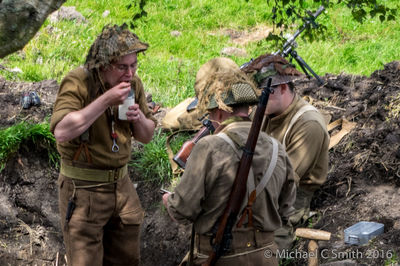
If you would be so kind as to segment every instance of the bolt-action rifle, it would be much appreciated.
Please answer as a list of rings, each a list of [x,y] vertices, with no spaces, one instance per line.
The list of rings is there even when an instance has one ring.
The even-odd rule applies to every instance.
[[[230,249],[230,245],[232,241],[232,230],[234,227],[238,217],[247,189],[247,181],[256,145],[268,100],[271,90],[270,88],[271,84],[271,78],[269,78],[267,85],[263,90],[260,98],[252,124],[250,130],[237,171],[231,192],[229,197],[228,202],[223,214],[219,219],[218,230],[211,240],[212,244],[212,252],[210,252],[208,260],[202,265],[215,265],[218,259]]]
[[[310,78],[309,72],[314,76],[320,85],[324,83],[322,80],[311,68],[300,56],[295,49],[295,48],[299,47],[298,46],[295,40],[305,29],[310,26],[317,29],[318,25],[315,21],[318,16],[325,10],[325,6],[320,6],[318,10],[313,14],[310,12],[307,13],[311,16],[305,19],[305,23],[292,35],[287,38],[287,40],[281,49],[273,53],[273,55],[281,55],[282,57],[286,57],[291,56],[291,60],[294,58],[308,78]],[[252,58],[250,61],[244,64],[240,67],[241,69],[249,65],[253,60]]]

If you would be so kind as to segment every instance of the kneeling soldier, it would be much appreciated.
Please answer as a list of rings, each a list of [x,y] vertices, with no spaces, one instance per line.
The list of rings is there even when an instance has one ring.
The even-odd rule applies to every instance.
[[[204,84],[201,88],[195,88],[199,101],[197,108],[202,108],[209,113],[209,118],[213,123],[216,129],[213,135],[204,137],[197,142],[187,162],[185,171],[173,194],[168,193],[163,195],[163,202],[172,218],[181,223],[194,222],[195,240],[194,265],[204,263],[211,249],[210,239],[218,226],[218,220],[222,215],[227,203],[234,182],[242,151],[250,130],[251,122],[248,116],[249,106],[258,102],[258,98],[255,85],[230,59],[218,58],[210,61],[201,67],[196,78],[196,84]],[[295,187],[293,170],[283,146],[263,132],[260,132],[252,162],[252,173],[248,179],[248,190],[257,189],[257,197],[252,206],[252,215],[241,224],[233,228],[233,239],[230,250],[218,260],[217,265],[278,265],[275,254],[277,247],[274,241],[274,231],[284,224],[292,212],[295,195]],[[273,161],[277,161],[270,176],[265,171]],[[261,185],[264,180],[268,180],[265,185]],[[246,197],[243,207],[248,202]]]

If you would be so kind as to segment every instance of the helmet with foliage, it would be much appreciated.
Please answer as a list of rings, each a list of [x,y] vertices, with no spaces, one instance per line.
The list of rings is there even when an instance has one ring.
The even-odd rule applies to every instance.
[[[240,104],[247,104],[251,105],[257,103],[258,101],[257,89],[255,85],[244,72],[242,72],[236,63],[227,58],[215,58],[203,65],[199,70],[196,76],[195,90],[199,101],[197,107],[203,110],[208,110],[218,108],[230,112],[233,110],[230,106]]]
[[[148,44],[140,41],[137,35],[128,30],[126,23],[120,26],[116,25],[106,25],[91,47],[86,58],[85,67],[90,70],[95,68],[98,69],[101,67],[106,66],[117,60],[123,56],[133,53],[143,52],[148,49]]]
[[[276,86],[282,84],[286,84],[300,78],[304,75],[299,71],[290,63],[286,59],[279,55],[265,54],[260,56],[254,60],[248,65],[242,69],[250,77],[257,83],[258,87],[262,88],[266,86],[268,78],[272,77],[271,86]]]

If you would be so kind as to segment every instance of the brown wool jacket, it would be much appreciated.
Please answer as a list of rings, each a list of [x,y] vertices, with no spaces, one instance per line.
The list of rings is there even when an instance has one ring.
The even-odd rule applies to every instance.
[[[310,191],[314,191],[326,180],[328,169],[329,155],[328,157],[329,136],[324,118],[318,111],[308,111],[299,117],[287,134],[285,141],[286,150],[294,169],[296,182],[298,182],[300,187]],[[286,109],[284,113],[274,117],[266,117],[262,126],[262,130],[273,137],[282,142],[290,122],[292,118],[301,107],[305,105],[311,105],[296,94],[294,99],[290,106]]]
[[[118,136],[117,142],[119,146],[119,152],[115,153],[111,151],[113,142],[111,136],[111,125],[105,111],[89,128],[89,151],[92,158],[93,164],[96,168],[109,169],[117,168],[123,166],[130,160],[131,152],[131,132],[129,122],[118,120],[118,106],[114,106],[113,109],[115,120],[115,130]],[[53,110],[50,126],[50,130],[53,132],[58,122],[62,120],[67,113],[80,110],[90,103],[90,99],[88,89],[88,76],[86,71],[82,67],[78,67],[70,72],[62,81]],[[156,119],[152,115],[148,108],[142,82],[136,74],[131,83],[135,91],[135,100],[146,117],[152,120],[156,123]],[[57,143],[57,147],[62,159],[68,160],[72,160],[73,157],[80,144],[80,138],[78,137],[70,141],[63,143]],[[85,154],[81,152],[78,162],[86,162]]]
[[[226,141],[215,135],[211,135],[203,138],[197,143],[188,159],[185,171],[173,194],[168,198],[168,209],[171,216],[181,223],[194,222],[195,231],[200,234],[210,233],[218,218],[222,215],[230,194],[240,159],[231,146]],[[263,231],[271,232],[282,226],[282,219],[286,221],[293,211],[293,205],[296,195],[296,191],[292,166],[283,148],[279,143],[278,159],[275,169],[267,185],[257,198],[253,206],[254,228]],[[272,139],[264,133],[260,132],[254,156],[252,165],[257,185],[267,168],[271,160],[272,148]],[[246,121],[231,123],[221,131],[230,136],[234,136],[235,142],[244,145],[252,122]]]

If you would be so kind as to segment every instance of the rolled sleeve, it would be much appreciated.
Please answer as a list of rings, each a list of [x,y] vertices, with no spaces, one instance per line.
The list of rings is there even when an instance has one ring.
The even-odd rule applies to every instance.
[[[51,118],[50,127],[50,131],[54,133],[54,130],[56,126],[68,113],[80,110],[84,107],[85,100],[87,100],[88,94],[86,85],[81,82],[74,74],[70,74],[66,77],[65,77],[60,86],[56,101],[53,108],[53,113]]]
[[[208,156],[210,148],[209,143],[205,141],[199,141],[192,151],[187,162],[187,166],[180,182],[175,189],[173,194],[168,198],[168,208],[170,215],[180,223],[185,223],[189,221],[194,222],[202,210],[202,203],[206,196],[206,173],[207,165],[210,165],[208,160],[212,157]]]

